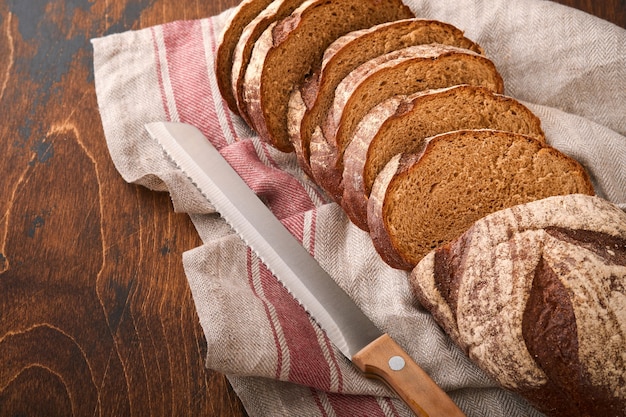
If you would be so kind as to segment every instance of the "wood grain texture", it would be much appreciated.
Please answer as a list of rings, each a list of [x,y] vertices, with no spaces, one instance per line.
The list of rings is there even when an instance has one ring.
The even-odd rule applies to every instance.
[[[181,19],[194,19],[213,15],[236,4],[239,0],[0,0],[0,221],[0,416],[29,415],[121,416],[132,415],[171,416],[245,416],[245,412],[223,375],[204,369],[206,346],[181,263],[181,253],[201,243],[187,216],[173,213],[169,196],[125,183],[113,166],[104,139],[93,82],[91,38]],[[626,27],[625,1],[559,0]]]
[[[365,375],[382,380],[400,396],[417,417],[466,417],[456,404],[404,350],[388,334],[384,334],[363,348],[352,357],[352,361]]]
[[[93,82],[91,38],[179,19],[193,19],[213,15],[236,2],[178,1],[78,1],[10,0],[0,2],[0,127],[2,160],[0,182],[0,288],[0,416],[27,415],[123,416],[130,415],[173,416],[245,416],[244,410],[223,376],[204,368],[206,346],[181,263],[182,252],[201,244],[187,216],[173,213],[169,196],[124,183],[109,158],[100,121]]]

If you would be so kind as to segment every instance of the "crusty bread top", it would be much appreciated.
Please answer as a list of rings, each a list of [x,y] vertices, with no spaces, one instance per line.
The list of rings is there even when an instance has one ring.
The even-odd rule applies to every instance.
[[[368,28],[352,32],[337,39],[325,51],[320,71],[312,76],[312,81],[302,86],[301,91],[293,91],[301,96],[297,102],[307,108],[298,110],[303,116],[294,118],[292,131],[291,140],[297,153],[302,153],[299,157],[304,168],[309,164],[309,145],[311,136],[316,126],[321,124],[332,103],[336,86],[354,69],[369,60],[392,51],[414,45],[435,43],[452,45],[482,53],[480,46],[464,36],[462,31],[450,24],[438,21],[414,18],[384,23]]]
[[[269,5],[272,0],[243,0],[233,11],[222,32],[218,44],[215,61],[215,69],[218,87],[222,96],[226,102],[231,111],[238,113],[237,103],[231,89],[231,74],[233,59],[233,53],[241,35],[247,24],[251,21]]]
[[[515,99],[494,93],[483,87],[460,85],[447,88],[419,92],[404,98],[393,98],[378,105],[361,120],[343,157],[343,193],[342,204],[352,221],[359,227],[367,229],[367,201],[373,182],[378,174],[392,157],[399,153],[412,153],[421,151],[425,144],[426,138],[446,132],[465,129],[493,129],[525,134],[545,143],[545,137],[539,118],[526,107]]]
[[[391,160],[376,179],[368,203],[368,226],[376,249],[391,266],[404,269],[412,269],[428,252],[445,244],[459,236],[481,217],[501,209],[551,196],[579,193],[593,195],[594,191],[588,175],[578,162],[555,149],[532,138],[514,133],[491,130],[467,130],[445,133],[431,138],[421,154],[399,154]]]
[[[292,151],[293,147],[289,140],[287,129],[287,111],[290,92],[302,83],[307,75],[319,68],[325,49],[337,38],[351,31],[369,27],[382,22],[408,18],[414,16],[410,9],[399,0],[311,0],[305,2],[287,18],[268,28],[256,42],[244,79],[244,97],[249,117],[254,128],[262,139],[283,151]]]
[[[491,213],[478,220],[460,236],[425,256],[412,271],[410,277],[411,284],[421,303],[431,311],[438,322],[461,345],[457,319],[458,314],[460,275],[465,274],[469,265],[483,265],[485,253],[494,263],[496,261],[489,251],[526,233],[550,229],[568,229],[574,231],[590,231],[608,236],[605,242],[610,243],[611,238],[626,240],[626,214],[610,202],[599,197],[580,194],[570,194],[549,197],[514,206]],[[594,250],[613,251],[613,256],[619,255],[613,247],[598,248],[590,241],[587,245],[587,249]],[[532,261],[532,256],[525,259],[500,258],[502,264],[517,262]],[[499,279],[512,278],[510,270],[491,271],[496,274],[502,273]],[[436,268],[435,263],[443,261],[449,263]],[[613,259],[617,263],[621,260]],[[525,250],[530,248],[519,248]]]
[[[342,196],[341,181],[343,173],[343,153],[351,140],[358,123],[370,109],[379,103],[395,95],[404,95],[426,90],[460,84],[483,86],[497,93],[503,92],[503,81],[493,62],[483,56],[462,48],[438,44],[430,44],[403,48],[375,58],[361,65],[341,81],[336,90],[333,103],[322,127],[314,132],[311,143],[311,167],[316,180],[336,201],[340,201]]]
[[[626,358],[623,354],[626,339],[626,291],[623,283],[626,278],[626,214],[609,202],[598,197],[574,194],[546,198],[495,212],[477,221],[460,237],[427,255],[412,271],[410,281],[416,297],[459,346],[482,368],[501,384],[525,396],[538,408],[551,416],[621,415],[626,408]]]
[[[268,26],[287,17],[306,0],[274,0],[257,16],[244,28],[234,50],[232,57],[231,86],[231,90],[236,101],[239,113],[246,122],[250,123],[249,117],[247,116],[246,107],[243,102],[244,98],[243,93],[245,72],[249,62],[252,52],[255,43]]]

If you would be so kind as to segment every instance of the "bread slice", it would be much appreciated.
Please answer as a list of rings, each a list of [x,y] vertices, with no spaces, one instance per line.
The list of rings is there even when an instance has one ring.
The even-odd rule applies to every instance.
[[[614,416],[623,415],[626,408],[626,358],[624,354],[626,341],[626,214],[609,202],[598,197],[575,194],[546,198],[495,212],[477,221],[460,237],[427,255],[411,272],[410,282],[417,299],[470,358],[502,386],[524,396],[536,407],[551,417]]]
[[[250,125],[250,120],[247,115],[243,93],[245,72],[249,62],[255,43],[268,26],[287,17],[306,0],[275,0],[269,5],[244,28],[234,50],[232,59],[231,84],[231,89],[236,101],[239,113],[246,122]]]
[[[383,259],[394,268],[410,270],[428,253],[461,235],[478,219],[498,210],[551,196],[579,193],[593,195],[594,190],[587,173],[579,163],[557,150],[532,138],[515,133],[490,130],[464,130],[437,135],[430,139],[421,154],[399,154],[391,160],[375,180],[368,204],[368,226],[376,249]]]
[[[219,90],[231,111],[238,113],[238,106],[231,88],[231,77],[233,61],[233,54],[236,46],[245,27],[273,1],[271,0],[243,0],[233,11],[230,17],[221,33],[216,53],[215,64],[215,71]]]
[[[352,138],[359,121],[377,104],[395,95],[405,95],[429,89],[440,88],[461,84],[483,86],[497,93],[503,93],[503,81],[493,62],[483,56],[462,48],[437,44],[413,46],[395,51],[370,60],[353,71],[338,85],[332,106],[321,129],[316,129],[311,140],[311,169],[315,179],[337,202],[342,198],[343,155]]]
[[[291,91],[301,85],[305,78],[319,68],[324,51],[333,41],[349,32],[384,22],[414,17],[410,9],[399,0],[309,0],[304,3],[287,18],[268,27],[256,42],[244,79],[244,99],[252,127],[256,130],[260,137],[282,151],[289,152],[294,150],[287,133],[287,108]]]
[[[440,21],[414,18],[380,24],[370,28],[352,32],[336,40],[325,50],[321,70],[312,76],[310,82],[293,91],[290,101],[289,128],[290,136],[301,166],[310,173],[310,156],[309,147],[311,136],[316,126],[321,125],[333,101],[336,87],[351,71],[369,60],[392,51],[415,45],[435,43],[451,45],[471,50],[483,54],[480,46],[464,36],[462,31],[454,26]]]
[[[515,99],[494,93],[486,88],[466,85],[460,85],[447,88],[421,92],[408,96],[392,98],[374,107],[359,123],[343,157],[343,191],[342,206],[354,224],[367,231],[367,201],[375,178],[393,156],[399,153],[411,153],[420,152],[425,145],[426,138],[446,132],[467,129],[492,129],[525,134],[545,143],[545,137],[539,118],[526,107]]]

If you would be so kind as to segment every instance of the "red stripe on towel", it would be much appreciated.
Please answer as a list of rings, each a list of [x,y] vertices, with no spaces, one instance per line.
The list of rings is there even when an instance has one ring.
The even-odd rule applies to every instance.
[[[331,386],[330,375],[330,366],[318,341],[315,325],[311,320],[308,315],[298,303],[267,269],[264,266],[261,270],[261,278],[265,296],[272,304],[275,309],[289,350],[290,364],[289,381],[314,387],[323,390],[329,390]],[[302,240],[304,223],[302,215],[290,217],[286,225],[290,231],[298,240]]]
[[[332,343],[324,332],[324,337],[326,348],[329,353],[331,361],[331,364],[334,368],[335,373],[337,380],[336,389],[339,393],[343,392],[343,374],[340,368],[337,356],[335,355],[335,351]],[[309,246],[308,250],[314,257],[315,253],[315,245],[317,222],[317,209],[313,209],[311,212],[311,221],[309,233],[310,234],[309,241]],[[332,369],[331,372],[332,375]]]
[[[255,283],[255,274],[252,268],[252,262],[260,262],[257,260],[253,259],[251,250],[249,247],[247,251],[247,272],[249,285],[254,295],[262,301],[265,313],[271,328],[273,339],[275,344],[277,359],[276,365],[275,378],[279,379],[282,372],[283,360],[283,352],[277,327],[269,306],[264,296],[257,291]]]
[[[300,182],[291,175],[279,169],[267,166],[259,158],[251,140],[243,140],[221,149],[222,155],[238,173],[248,185],[264,202],[277,217],[281,219],[313,209],[314,205]]]
[[[331,393],[327,393],[327,397],[337,417],[387,417],[385,412],[382,410],[375,397],[369,396],[351,396]]]
[[[288,381],[314,387],[321,390],[329,390],[331,385],[329,365],[326,360],[322,350],[317,341],[317,335],[309,316],[299,304],[265,267],[261,267],[261,279],[265,296],[275,309],[289,353],[289,368]]]
[[[204,39],[200,20],[193,20],[189,21],[177,21],[163,25],[163,34],[170,80],[179,117],[179,121],[191,124],[199,128],[211,141],[218,149],[227,144],[215,111],[215,105],[211,91],[205,53]]]
[[[157,39],[157,35],[153,26],[151,30],[154,51],[156,72],[157,72],[157,76],[162,103],[164,111],[165,112],[167,121],[172,121],[169,107],[167,104],[167,99],[165,89],[161,64],[160,59],[159,49]]]
[[[328,413],[327,413],[321,400],[317,390],[313,389],[310,390],[310,391],[316,406],[317,406],[322,416],[323,417],[328,417]]]

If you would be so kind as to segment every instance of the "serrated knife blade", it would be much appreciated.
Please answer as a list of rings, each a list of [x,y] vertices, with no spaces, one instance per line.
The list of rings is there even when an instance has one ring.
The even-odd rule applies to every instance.
[[[247,185],[204,135],[195,127],[189,124],[169,122],[153,122],[145,126],[148,132],[161,146],[167,155],[187,176],[238,234],[321,327],[335,346],[367,376],[381,379],[389,385],[419,417],[442,416],[448,417],[465,416],[462,412],[440,387],[423,371],[393,339],[379,330],[275,216]]]

